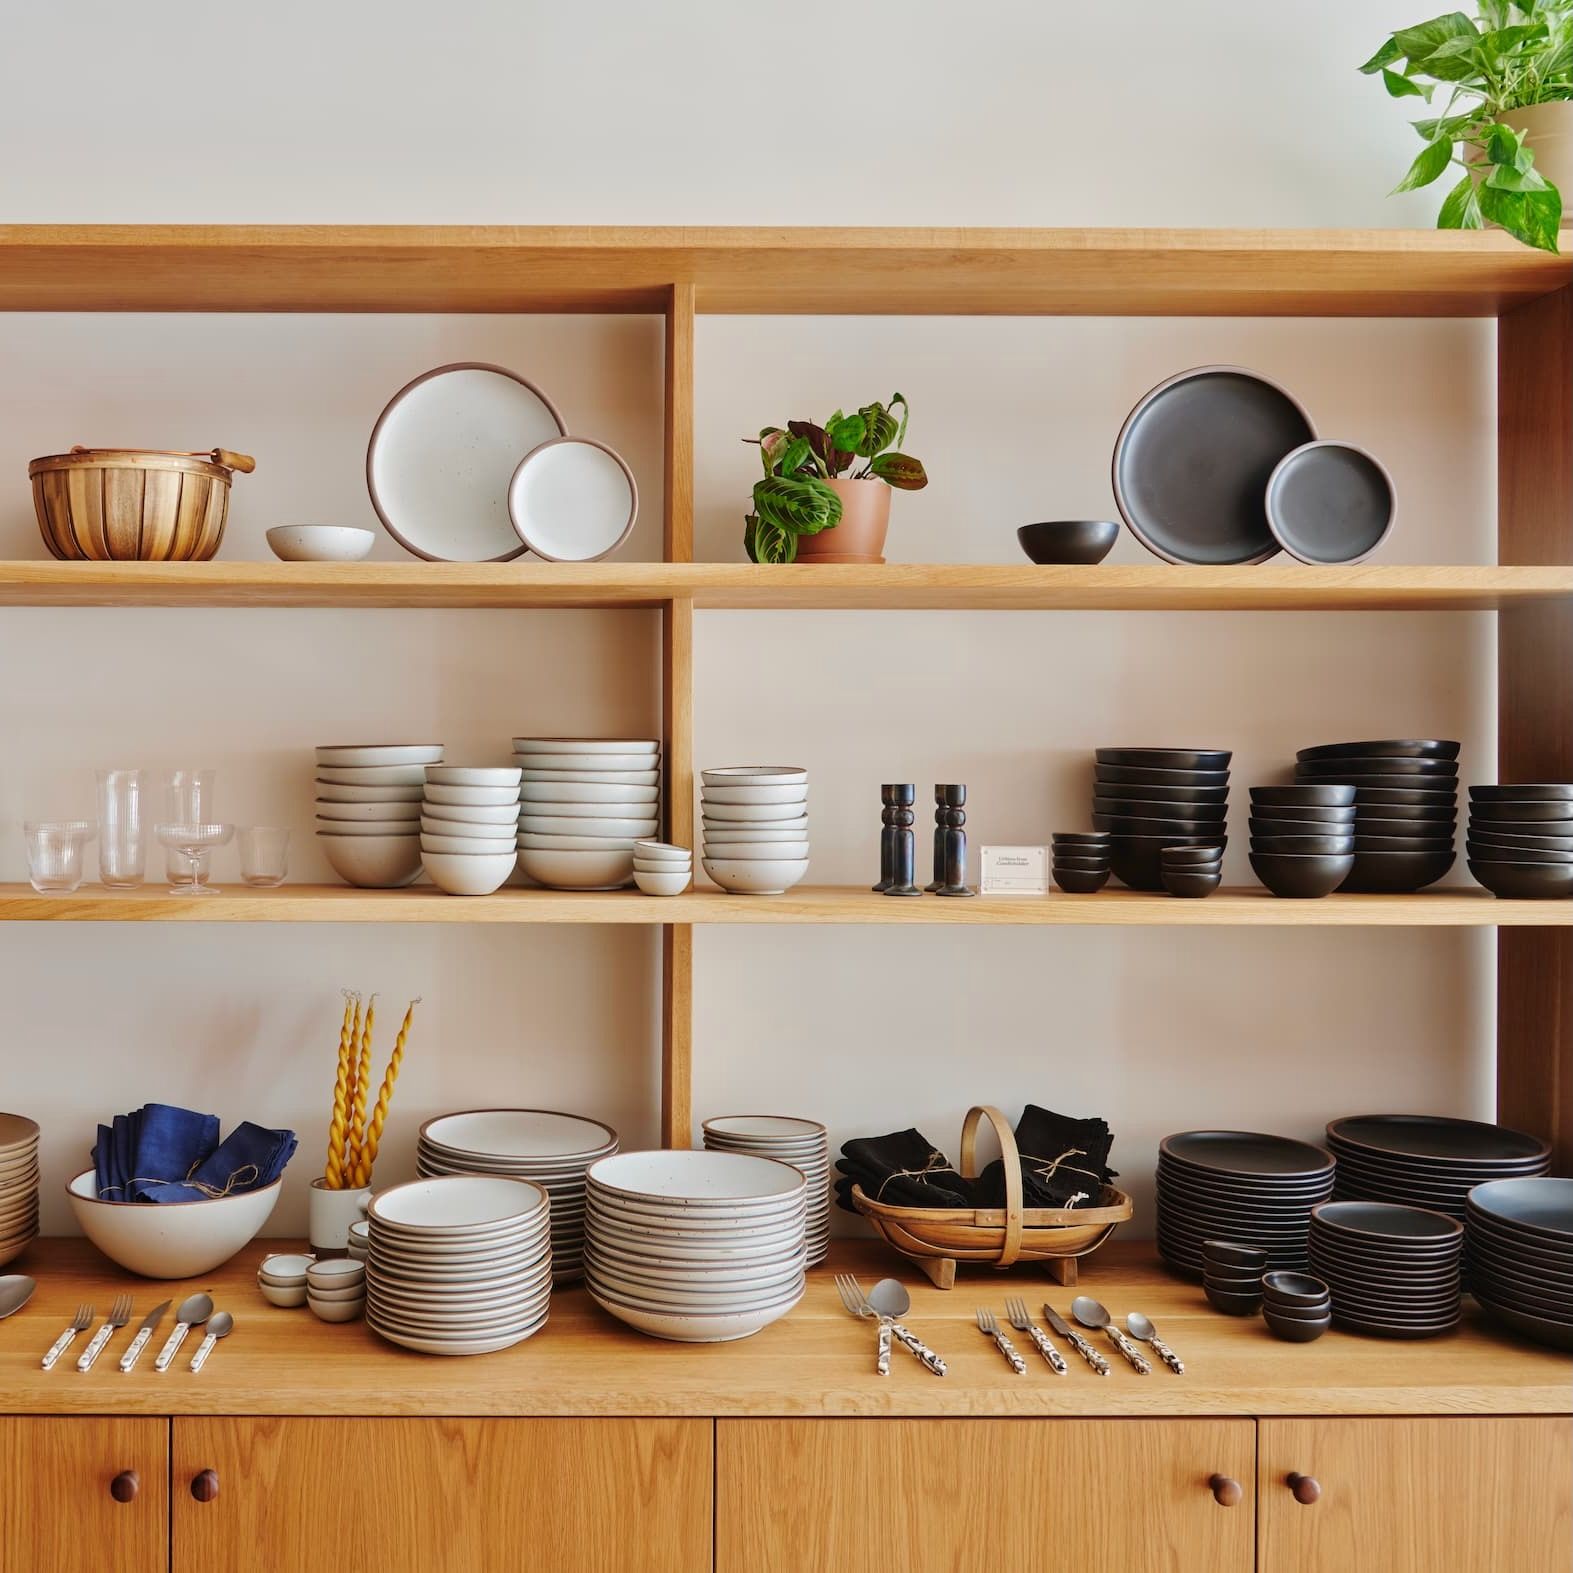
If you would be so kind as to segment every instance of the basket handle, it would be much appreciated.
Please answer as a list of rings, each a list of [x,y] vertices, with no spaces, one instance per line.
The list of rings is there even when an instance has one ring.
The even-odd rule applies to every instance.
[[[140,451],[154,452],[162,456],[197,458],[243,473],[252,473],[255,469],[257,461],[251,456],[220,448],[205,451],[133,450],[93,448],[82,445],[73,445],[70,452],[75,455]]]
[[[1001,1150],[1005,1183],[1005,1237],[998,1264],[1002,1268],[1012,1266],[1019,1259],[1023,1228],[1023,1180],[1019,1152],[1012,1129],[1001,1112],[993,1106],[981,1105],[970,1109],[964,1122],[961,1139],[960,1157],[961,1173],[964,1178],[976,1178],[976,1140],[980,1123],[986,1116],[994,1131]]]

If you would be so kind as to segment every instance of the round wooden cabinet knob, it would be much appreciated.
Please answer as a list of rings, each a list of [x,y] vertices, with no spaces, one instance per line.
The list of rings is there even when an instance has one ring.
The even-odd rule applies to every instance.
[[[201,1471],[191,1480],[190,1491],[194,1499],[202,1503],[208,1503],[215,1499],[219,1491],[219,1478],[216,1471],[210,1468]]]
[[[1228,1508],[1238,1505],[1243,1497],[1243,1489],[1236,1479],[1216,1472],[1210,1478],[1208,1484],[1216,1502],[1221,1506]]]
[[[133,1501],[138,1493],[140,1479],[134,1470],[126,1470],[115,1475],[109,1485],[110,1496],[118,1503],[125,1504]]]
[[[1320,1498],[1323,1490],[1315,1477],[1295,1472],[1287,1476],[1287,1483],[1296,1501],[1303,1505],[1314,1505]]]

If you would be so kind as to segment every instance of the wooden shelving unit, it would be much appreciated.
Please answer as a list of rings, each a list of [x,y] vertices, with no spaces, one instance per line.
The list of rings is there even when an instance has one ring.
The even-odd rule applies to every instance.
[[[667,833],[687,843],[693,835],[693,618],[698,610],[1484,611],[1497,613],[1500,779],[1573,779],[1573,259],[1529,251],[1498,234],[1408,231],[946,230],[0,226],[0,311],[636,312],[662,315],[666,340],[664,562],[657,564],[158,564],[0,563],[0,605],[99,606],[613,608],[658,610],[662,621]],[[1498,566],[1386,566],[1320,570],[1280,564],[1235,569],[914,565],[765,568],[693,562],[694,320],[702,313],[1468,317],[1498,318]],[[676,900],[512,891],[480,900],[303,886],[173,903],[153,888],[127,894],[85,891],[61,900],[0,886],[0,921],[646,922],[663,926],[663,1134],[670,1144],[691,1139],[692,925],[706,923],[837,923],[1491,926],[1498,928],[1498,1100],[1501,1119],[1554,1138],[1558,1171],[1573,1169],[1573,903],[1500,902],[1474,889],[1292,903],[1242,890],[1191,903],[1127,892],[1018,901],[890,903],[861,890],[807,889],[764,901],[700,891]]]

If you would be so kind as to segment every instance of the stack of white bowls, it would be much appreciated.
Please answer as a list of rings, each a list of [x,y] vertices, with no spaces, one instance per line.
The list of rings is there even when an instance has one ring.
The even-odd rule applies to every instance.
[[[449,1114],[430,1119],[420,1129],[417,1148],[417,1169],[422,1177],[463,1174],[501,1176],[532,1181],[541,1186],[550,1198],[550,1231],[554,1281],[562,1283],[582,1276],[586,1172],[591,1163],[617,1152],[617,1132],[599,1122],[569,1114],[533,1109],[488,1109]]]
[[[320,1320],[331,1323],[341,1323],[359,1319],[364,1311],[366,1296],[366,1270],[364,1262],[344,1257],[313,1261],[306,1270],[305,1283],[307,1305]]]
[[[537,884],[556,889],[597,890],[622,888],[633,881],[633,840],[656,835],[660,811],[660,743],[653,740],[554,738],[514,738],[514,756],[522,769],[521,806],[518,840],[520,869]]]
[[[364,888],[399,888],[413,883],[421,874],[419,823],[425,767],[442,762],[443,745],[324,745],[316,749],[316,819],[319,844],[330,865],[347,883]]]
[[[12,1113],[0,1113],[0,1267],[22,1253],[37,1233],[39,1176],[38,1154],[39,1125],[30,1118]]]
[[[807,1210],[805,1230],[807,1265],[814,1266],[826,1259],[830,1236],[830,1170],[827,1129],[823,1124],[802,1118],[779,1116],[732,1116],[709,1119],[702,1126],[706,1150],[740,1152],[788,1164],[802,1172],[807,1183]]]
[[[442,891],[456,895],[481,895],[493,893],[505,883],[515,867],[520,770],[515,766],[496,767],[435,765],[427,769],[419,823],[422,856],[427,872]]]
[[[632,850],[634,881],[640,891],[647,895],[662,896],[676,896],[682,894],[692,882],[692,853],[690,849],[652,840],[635,840]]]
[[[701,809],[704,838],[703,868],[713,881],[727,891],[748,894],[781,894],[799,883],[807,874],[809,854],[807,806],[808,782],[806,769],[786,766],[736,766],[702,771]]]
[[[621,1154],[598,1161],[588,1172],[585,1273],[590,1296],[613,1316],[647,1334],[685,1342],[722,1342],[749,1336],[785,1315],[804,1294],[806,1185],[802,1172],[775,1161],[732,1152],[678,1150]]]
[[[370,1201],[365,1315],[372,1329],[391,1342],[419,1352],[450,1355],[489,1353],[512,1346],[539,1330],[548,1317],[552,1269],[548,1227],[549,1206],[545,1191],[529,1182],[499,1177],[426,1178],[382,1190]]]

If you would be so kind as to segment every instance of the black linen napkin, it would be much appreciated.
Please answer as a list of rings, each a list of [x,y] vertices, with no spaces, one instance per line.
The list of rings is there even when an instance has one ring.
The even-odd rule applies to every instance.
[[[1061,1209],[1097,1205],[1103,1186],[1117,1175],[1106,1163],[1114,1140],[1106,1121],[1097,1117],[1077,1120],[1028,1103],[1014,1130],[1023,1173],[1023,1198],[1025,1207]],[[1003,1163],[998,1158],[984,1168],[976,1183],[981,1198],[979,1206],[1004,1206],[1005,1195]]]
[[[850,1202],[850,1187],[856,1182],[869,1198],[893,1206],[948,1208],[974,1208],[974,1182],[964,1180],[946,1155],[913,1127],[878,1137],[854,1138],[844,1144],[837,1164],[844,1177],[836,1182],[839,1204],[846,1210],[855,1211]]]

